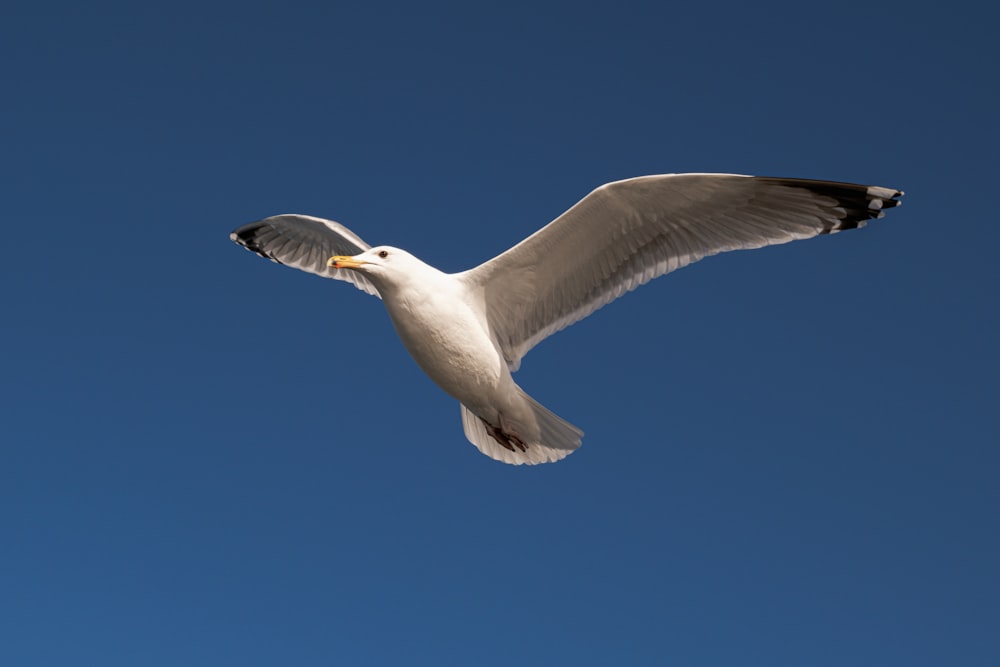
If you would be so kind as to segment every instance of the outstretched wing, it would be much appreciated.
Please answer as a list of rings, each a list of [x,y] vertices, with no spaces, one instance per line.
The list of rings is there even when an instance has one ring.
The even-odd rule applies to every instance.
[[[231,240],[256,253],[275,262],[324,277],[350,282],[363,291],[380,297],[378,291],[360,272],[327,267],[327,260],[334,255],[356,255],[370,248],[368,244],[344,226],[333,221],[297,214],[286,214],[270,217],[241,227],[230,233]]]
[[[888,188],[823,181],[716,174],[681,174],[639,177],[600,186],[550,224],[507,251],[464,274],[464,279],[484,290],[489,325],[511,369],[515,371],[524,355],[541,340],[581,319],[630,290],[653,279],[711,255],[732,250],[757,248],[863,226],[870,219],[883,217],[883,210],[897,205],[903,192]]]

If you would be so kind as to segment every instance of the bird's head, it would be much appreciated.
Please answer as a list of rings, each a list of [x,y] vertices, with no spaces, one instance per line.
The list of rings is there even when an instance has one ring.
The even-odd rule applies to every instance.
[[[357,271],[363,274],[379,287],[396,287],[409,282],[412,278],[435,270],[406,251],[389,246],[377,246],[355,256],[331,256],[326,263],[328,267],[341,270],[345,269]]]

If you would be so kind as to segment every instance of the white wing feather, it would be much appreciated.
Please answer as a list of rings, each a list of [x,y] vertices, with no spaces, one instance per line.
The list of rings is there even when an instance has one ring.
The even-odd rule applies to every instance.
[[[364,275],[357,271],[333,269],[327,266],[327,260],[334,255],[356,255],[370,248],[368,244],[346,227],[333,221],[297,214],[286,214],[271,217],[240,227],[231,233],[230,239],[255,253],[273,261],[324,277],[350,282],[366,293],[380,297],[378,291]]]
[[[483,290],[489,325],[512,371],[517,369],[523,356],[541,340],[579,320],[639,285],[713,254],[733,250],[757,248],[863,226],[870,219],[883,216],[882,209],[895,206],[903,193],[893,189],[833,182],[717,174],[680,174],[641,177],[610,183],[596,189],[554,221],[509,250],[462,275],[470,284]]]

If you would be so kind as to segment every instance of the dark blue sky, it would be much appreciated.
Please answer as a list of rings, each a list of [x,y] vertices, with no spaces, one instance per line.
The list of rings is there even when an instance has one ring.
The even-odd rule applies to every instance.
[[[995,9],[973,2],[924,9],[912,3],[629,3],[169,3],[20,3],[0,11],[3,230],[0,407],[0,665],[769,665],[995,665],[1000,663],[998,332],[997,124]],[[445,270],[466,269],[502,251],[605,182],[648,173],[715,171],[856,181],[906,189],[905,206],[861,232],[709,259],[650,284],[542,344],[528,356],[516,379],[533,396],[587,432],[582,449],[559,464],[520,469],[490,461],[464,440],[457,405],[422,375],[397,341],[380,302],[350,287],[265,262],[229,242],[230,229],[271,214],[297,212],[337,219],[371,242],[401,246]]]

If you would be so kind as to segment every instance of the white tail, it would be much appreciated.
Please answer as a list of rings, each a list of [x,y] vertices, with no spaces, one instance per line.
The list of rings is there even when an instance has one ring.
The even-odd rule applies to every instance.
[[[580,447],[583,431],[553,413],[526,394],[518,387],[518,391],[531,407],[540,433],[538,441],[524,441],[525,452],[516,447],[512,450],[506,448],[490,435],[483,420],[464,405],[460,405],[464,432],[469,441],[488,457],[513,465],[546,463],[561,460]]]

